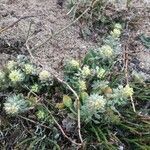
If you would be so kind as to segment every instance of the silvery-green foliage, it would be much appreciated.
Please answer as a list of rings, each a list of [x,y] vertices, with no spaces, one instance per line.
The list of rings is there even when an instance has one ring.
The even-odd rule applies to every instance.
[[[14,115],[18,115],[16,114],[22,113],[28,110],[28,103],[23,96],[24,95],[12,95],[8,97],[7,96],[6,102],[4,104],[4,110],[5,110],[7,114]]]
[[[118,106],[127,104],[128,101],[126,96],[123,94],[124,88],[122,85],[119,85],[117,88],[113,89],[113,92],[111,96],[110,94],[110,99],[107,104],[110,106]]]
[[[94,81],[92,85],[92,92],[102,94],[103,90],[107,87],[108,87],[109,82],[108,81],[100,80],[102,81],[96,80],[98,81]]]
[[[91,94],[87,99],[87,101],[86,99],[81,107],[81,117],[83,120],[83,121],[87,122],[91,121],[93,116],[98,116],[98,112],[99,113],[105,112],[106,99],[102,96],[98,94]]]
[[[116,56],[116,55],[121,53],[121,46],[120,39],[118,38],[114,38],[114,37],[110,35],[106,38],[105,38],[103,42],[105,43],[103,44],[106,44],[112,47],[113,49],[113,55]]]
[[[18,55],[17,58],[17,63],[21,65],[29,61],[27,57],[24,55]]]

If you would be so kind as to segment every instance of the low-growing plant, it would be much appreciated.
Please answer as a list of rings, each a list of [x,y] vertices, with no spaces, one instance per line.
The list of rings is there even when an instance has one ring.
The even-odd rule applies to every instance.
[[[149,102],[150,95],[149,86],[145,80],[144,76],[134,71],[129,71],[131,75],[128,83],[126,83],[123,70],[116,72],[119,67],[120,60],[117,59],[121,52],[120,36],[123,29],[120,24],[115,24],[114,28],[106,38],[104,38],[102,46],[87,53],[83,60],[68,60],[64,68],[64,82],[60,83],[60,79],[56,80],[51,73],[46,70],[40,68],[33,63],[32,64],[26,56],[20,55],[14,60],[9,61],[6,65],[0,72],[0,92],[3,96],[0,95],[2,117],[1,115],[2,131],[1,129],[2,140],[1,149],[7,149],[7,147],[23,149],[58,149],[79,148],[77,130],[77,122],[81,124],[81,132],[84,142],[83,141],[84,149],[144,149],[142,150],[148,149],[149,145]],[[14,140],[9,143],[6,139],[7,135],[11,140],[14,135]],[[63,138],[63,136],[71,142],[71,147],[69,142]],[[136,112],[132,107],[134,102]],[[18,130],[22,132],[21,134]]]

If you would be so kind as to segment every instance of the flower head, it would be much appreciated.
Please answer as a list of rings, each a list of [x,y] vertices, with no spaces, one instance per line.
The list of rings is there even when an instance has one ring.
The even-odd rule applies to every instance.
[[[131,88],[128,84],[123,88],[123,92],[122,90],[123,94],[123,96],[128,97],[132,96],[134,92],[133,89],[134,88]]]
[[[41,119],[42,120],[46,118],[46,114],[45,114],[44,110],[38,110],[36,114],[38,119]]]
[[[24,70],[26,74],[33,74],[35,71],[35,69],[33,65],[29,64],[25,64],[24,66]]]
[[[102,57],[106,58],[110,58],[113,54],[113,49],[108,45],[103,45],[100,49],[100,53],[102,56]]]
[[[38,84],[35,84],[31,86],[31,91],[35,93],[37,93],[39,90],[39,88]]]
[[[50,77],[50,73],[48,71],[44,70],[40,72],[39,75],[39,79],[42,81],[48,81]]]
[[[114,38],[118,38],[121,34],[121,33],[120,29],[116,28],[112,31],[111,30],[111,34]]]
[[[90,75],[91,73],[91,69],[90,71],[89,66],[85,66],[83,67],[81,72],[83,77],[86,77]]]
[[[120,23],[116,23],[114,27],[114,28],[122,30],[120,29],[122,29],[122,25]]]
[[[83,91],[87,89],[86,86],[86,82],[82,80],[81,79],[78,83],[79,85],[79,89]]]
[[[4,104],[4,108],[7,114],[12,114],[13,115],[23,112],[27,110],[27,103],[24,98],[20,95],[14,95],[9,97],[8,97],[5,103]]]
[[[10,61],[8,61],[7,65],[7,69],[11,71],[11,70],[15,69],[15,68],[17,64],[18,63],[12,60]]]
[[[21,71],[17,70],[12,70],[14,71],[11,71],[9,75],[9,79],[14,83],[20,82],[24,80],[24,76],[22,72],[21,74]]]
[[[76,68],[80,68],[78,67],[80,66],[78,61],[74,60],[71,60],[69,63],[70,67]]]
[[[104,109],[106,102],[107,101],[103,98],[104,97],[97,94],[93,94],[91,95],[90,95],[87,101],[87,102],[90,108],[91,106],[91,108],[96,110],[103,109]]]
[[[97,76],[98,78],[102,78],[104,75],[106,71],[106,70],[102,68],[98,68],[100,69],[97,71]]]

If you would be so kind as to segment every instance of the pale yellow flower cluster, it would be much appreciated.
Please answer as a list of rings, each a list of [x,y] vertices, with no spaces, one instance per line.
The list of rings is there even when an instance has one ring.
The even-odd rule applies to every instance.
[[[29,64],[25,64],[24,66],[24,70],[26,74],[33,74],[35,71],[35,69],[33,65]]]
[[[106,71],[105,69],[101,68],[100,68],[97,73],[97,77],[100,78],[102,78],[104,75]]]
[[[115,25],[113,31],[112,30],[110,34],[115,38],[116,38],[120,37],[121,33],[122,26],[120,26],[122,25],[118,23],[116,24]]]
[[[23,73],[22,73],[18,70],[14,70],[12,71],[11,71],[9,75],[9,79],[14,83],[20,82],[23,81],[24,77]]]
[[[83,67],[81,72],[83,77],[88,77],[91,73],[91,69],[90,71],[89,66],[85,66]]]
[[[45,112],[43,110],[39,110],[36,114],[38,119],[44,119],[45,117]]]
[[[100,49],[100,54],[105,58],[111,58],[111,57],[113,54],[113,49],[108,45],[103,45]]]
[[[70,67],[77,68],[81,67],[80,66],[79,62],[75,60],[71,60],[69,63]]]
[[[128,97],[132,96],[134,92],[133,89],[134,88],[132,88],[127,84],[123,89],[122,94],[123,92],[123,96]]]
[[[92,94],[88,99],[88,101],[90,108],[97,110],[102,109],[104,109],[106,102],[107,101],[103,98],[104,97],[97,94]]]
[[[87,89],[86,86],[86,82],[82,80],[81,79],[78,83],[79,85],[79,89],[82,90],[82,91]]]
[[[40,72],[39,75],[39,79],[42,81],[48,81],[50,77],[50,73],[48,71],[44,70]]]

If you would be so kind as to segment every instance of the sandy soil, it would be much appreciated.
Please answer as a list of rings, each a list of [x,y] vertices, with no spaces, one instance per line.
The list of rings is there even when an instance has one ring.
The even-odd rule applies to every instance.
[[[0,37],[3,40],[9,45],[14,44],[14,38],[19,44],[18,48],[21,53],[25,53],[25,46],[20,44],[24,41],[26,41],[30,25],[31,27],[28,40],[28,44],[30,48],[32,48],[38,45],[42,42],[49,37],[50,34],[54,32],[59,30],[69,24],[72,20],[66,15],[67,11],[66,7],[61,7],[57,5],[58,0],[23,0],[25,1],[19,0],[0,0],[0,28],[6,27],[6,26],[11,24],[19,18],[25,16],[34,16],[34,17],[22,20],[12,28],[1,34]],[[60,71],[62,68],[64,62],[68,59],[73,57],[79,59],[83,57],[89,48],[96,47],[96,44],[91,41],[86,41],[79,37],[79,26],[75,25],[68,28],[67,30],[60,34],[54,39],[53,39],[40,48],[33,52],[33,55],[47,68],[52,67],[53,70]],[[133,42],[138,45],[133,47],[136,52],[136,58],[140,59],[141,66],[144,66],[145,69],[149,71],[150,63],[150,51],[146,50],[144,46],[140,42],[135,40],[137,36],[143,33],[150,37],[150,15],[149,11],[146,11],[146,15],[149,15],[145,18],[143,18],[142,22],[133,32],[129,31],[133,36]],[[145,0],[146,4],[139,2],[141,1],[133,1],[133,6],[135,3],[140,11],[141,8],[141,11],[134,13],[130,14],[129,18],[135,16],[140,16],[143,11],[144,7],[150,5],[149,1]],[[0,64],[1,64],[10,58],[10,51],[0,49]],[[14,52],[16,50],[12,48]]]
[[[48,38],[51,33],[59,30],[67,25],[71,22],[70,18],[66,15],[67,13],[66,9],[60,8],[57,4],[57,0],[24,0],[26,1],[18,0],[0,0],[0,27],[2,28],[10,24],[15,21],[19,18],[23,16],[35,16],[35,17],[20,21],[17,25],[1,35],[1,39],[5,39],[9,42],[10,39],[16,39],[16,41],[24,40],[26,39],[30,24],[31,24],[31,28],[29,37],[29,41],[28,43],[30,47],[34,47],[42,42],[47,38]],[[35,57],[40,58],[40,61],[44,64],[55,69],[59,70],[63,63],[67,59],[72,57],[77,58],[81,57],[84,55],[88,48],[93,47],[94,43],[89,41],[85,41],[79,37],[79,28],[76,26],[71,26],[71,27],[46,44],[42,47],[38,49],[33,53]],[[0,60],[3,60],[6,56],[5,52],[0,54]]]

